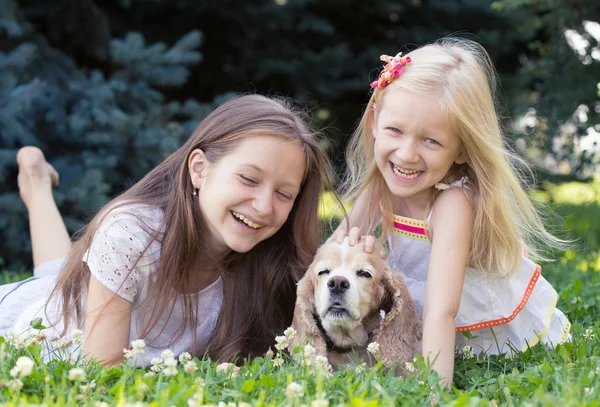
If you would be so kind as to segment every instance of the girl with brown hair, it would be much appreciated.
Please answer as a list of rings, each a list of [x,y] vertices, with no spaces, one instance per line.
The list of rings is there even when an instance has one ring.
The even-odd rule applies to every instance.
[[[198,127],[188,141],[132,187],[106,205],[92,220],[78,240],[72,244],[52,196],[52,183],[57,184],[58,175],[36,147],[24,147],[18,154],[20,194],[29,212],[35,270],[32,279],[0,287],[0,335],[23,333],[34,318],[41,316],[46,320],[48,338],[64,337],[71,329],[84,327],[84,355],[111,364],[121,362],[124,350],[134,339],[143,339],[147,344],[146,353],[137,362],[146,364],[168,347],[177,354],[186,351],[202,357],[206,352],[215,360],[230,361],[265,352],[278,334],[291,323],[295,299],[295,284],[311,262],[319,244],[320,234],[317,207],[328,163],[315,135],[288,101],[249,94],[225,103],[210,114]]]

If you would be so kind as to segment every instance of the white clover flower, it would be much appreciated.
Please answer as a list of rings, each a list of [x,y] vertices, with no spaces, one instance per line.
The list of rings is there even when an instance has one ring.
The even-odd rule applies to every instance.
[[[181,364],[184,364],[192,359],[191,355],[188,352],[184,352],[179,355],[178,359]]]
[[[80,390],[82,394],[87,394],[91,393],[94,388],[95,390],[96,384],[95,380],[93,380],[87,384],[83,385],[80,385]]]
[[[164,350],[161,354],[161,356],[163,359],[167,359],[174,358],[174,353],[170,349],[166,349],[168,350]]]
[[[10,377],[17,377],[19,374],[20,373],[16,366],[11,369],[10,370]]]
[[[71,331],[70,335],[72,340],[75,345],[81,345],[83,342],[83,338],[84,334],[82,330],[79,329],[75,329]]]
[[[47,335],[42,331],[36,332],[35,343],[40,343],[47,339]]]
[[[58,339],[57,339],[55,343],[55,347],[58,349],[63,349],[67,347],[68,346],[68,342],[66,338],[62,337]]]
[[[274,353],[272,349],[270,347],[266,353],[265,352],[265,357],[272,359],[274,357]]]
[[[146,345],[143,339],[138,339],[131,342],[132,352],[135,355],[141,355],[144,353],[144,349]]]
[[[229,378],[232,378],[236,376],[239,370],[239,367],[234,364],[226,362],[217,365],[216,370],[217,372],[221,372],[228,373],[229,371]]]
[[[164,361],[164,366],[167,367],[177,367],[178,363],[177,359],[171,358],[166,358]]]
[[[127,361],[128,360],[132,359],[134,356],[133,352],[129,349],[125,348],[123,349],[124,357]]]
[[[166,366],[162,371],[163,374],[168,377],[175,376],[178,372],[177,368],[174,366]]]
[[[150,370],[154,372],[158,372],[161,370],[163,361],[161,358],[152,358],[151,361],[151,365]]]
[[[6,336],[6,341],[11,345],[18,340],[18,335],[13,332],[9,332]]]
[[[275,341],[276,339],[276,343],[275,347],[278,351],[282,351],[284,350],[289,346],[289,342],[287,337],[285,336],[276,336]]]
[[[150,387],[145,383],[144,382],[140,382],[137,387],[137,390],[142,393],[147,393],[149,390],[150,392]]]
[[[13,377],[18,377],[23,378],[29,376],[32,372],[35,365],[34,361],[28,357],[24,356],[20,356],[17,360],[12,370],[11,368],[10,375]]]
[[[37,333],[35,332],[31,332],[33,333],[30,333],[22,339],[21,345],[25,348],[29,347],[29,346],[37,343],[36,339],[37,337]]]
[[[303,354],[304,358],[314,358],[315,354],[316,356],[316,351],[315,347],[309,344],[308,344],[304,346],[303,350]]]
[[[366,363],[363,362],[355,368],[355,373],[359,375],[362,374],[366,371],[367,367]]]
[[[77,356],[74,354],[69,354],[65,359],[65,361],[69,363],[74,365],[78,363]]]
[[[195,383],[198,385],[199,389],[203,389],[204,388],[206,384],[203,378],[199,377],[195,379]]]
[[[188,407],[199,407],[204,406],[202,402],[193,398],[191,398],[187,400],[187,403]]]
[[[18,350],[23,350],[26,346],[25,341],[20,335],[11,332],[11,333],[7,334],[6,339],[7,343],[12,346]]]
[[[591,328],[587,328],[583,336],[585,340],[589,340],[588,341],[594,338],[595,334],[594,336],[593,329]]]
[[[329,363],[329,361],[326,356],[321,355],[317,355],[316,357],[315,355],[315,365],[319,368],[325,370],[331,371],[331,366]]]
[[[74,381],[78,381],[82,380],[86,378],[86,374],[83,368],[74,368],[69,371],[68,376],[70,380]]]
[[[291,382],[286,386],[286,390],[285,392],[287,397],[291,399],[302,397],[304,393],[304,389],[302,385],[296,382]]]
[[[380,352],[380,348],[378,343],[376,342],[371,342],[367,347],[367,351],[377,358],[381,356]]]
[[[290,327],[288,327],[284,332],[285,337],[289,340],[293,339],[296,333],[296,331],[294,328]]]
[[[327,358],[327,357],[320,355],[318,355],[314,358],[315,362],[315,366],[317,370],[323,377],[327,378],[331,377],[332,369],[332,367]]]
[[[280,357],[276,357],[273,361],[274,368],[275,367],[279,367],[283,365],[284,361],[284,359]]]
[[[191,361],[187,361],[184,365],[184,371],[189,374],[196,372],[198,369],[196,362],[189,360]]]
[[[157,374],[153,371],[149,371],[145,373],[144,376],[146,378],[154,377]]]
[[[328,400],[324,399],[316,399],[311,402],[311,407],[328,407],[329,405],[329,404]]]
[[[466,345],[468,346],[464,346],[462,350],[463,352],[463,358],[465,359],[469,359],[475,356],[471,347],[471,346]]]
[[[416,370],[413,362],[405,362],[405,367],[406,371],[411,372],[411,373],[415,371]]]
[[[18,335],[13,332],[9,332],[6,336],[6,341],[9,345],[14,346],[19,340],[19,335]]]
[[[14,378],[8,382],[8,387],[11,391],[16,392],[21,390],[23,386],[23,382],[19,379],[18,378]]]

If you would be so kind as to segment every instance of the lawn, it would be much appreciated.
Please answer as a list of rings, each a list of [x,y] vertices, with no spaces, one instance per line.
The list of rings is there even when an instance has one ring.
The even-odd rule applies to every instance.
[[[125,364],[117,368],[105,369],[94,363],[87,364],[59,357],[47,364],[41,362],[39,344],[16,344],[21,350],[0,338],[0,405],[14,406],[43,404],[48,406],[63,405],[103,406],[114,405],[185,406],[205,405],[238,406],[258,405],[321,406],[349,405],[356,406],[395,405],[419,406],[432,404],[462,406],[519,406],[523,405],[598,406],[600,397],[600,328],[596,318],[600,310],[600,256],[597,248],[600,238],[600,223],[595,221],[600,215],[600,182],[585,185],[573,183],[547,187],[545,192],[535,192],[535,197],[546,202],[565,222],[553,221],[560,233],[567,233],[575,240],[572,250],[556,254],[557,261],[543,265],[543,274],[555,287],[560,294],[559,305],[572,322],[572,341],[551,351],[539,345],[511,359],[499,356],[485,357],[457,358],[454,387],[450,390],[439,389],[436,377],[419,357],[409,369],[413,371],[403,378],[397,378],[379,366],[369,369],[357,364],[332,373],[322,360],[313,356],[309,347],[304,351],[303,362],[296,362],[274,350],[275,354],[247,361],[237,373],[209,361],[167,354],[152,367],[137,369]],[[324,200],[323,215],[331,213],[331,200]],[[0,278],[23,278],[22,274],[4,272]],[[141,343],[136,343],[131,354],[143,351]]]

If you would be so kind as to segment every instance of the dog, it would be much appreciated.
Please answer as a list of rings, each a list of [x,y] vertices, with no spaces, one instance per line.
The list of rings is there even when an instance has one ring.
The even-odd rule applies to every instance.
[[[314,346],[317,355],[326,356],[333,368],[350,363],[356,357],[371,365],[372,359],[367,351],[367,346],[372,342],[377,342],[383,365],[387,367],[403,367],[404,363],[412,360],[422,337],[422,325],[407,287],[401,275],[392,271],[381,257],[376,247],[371,254],[363,250],[364,240],[351,247],[347,239],[342,243],[328,242],[321,246],[308,270],[297,286],[297,296],[292,325],[296,332],[288,348],[290,351],[301,345],[310,344]]]

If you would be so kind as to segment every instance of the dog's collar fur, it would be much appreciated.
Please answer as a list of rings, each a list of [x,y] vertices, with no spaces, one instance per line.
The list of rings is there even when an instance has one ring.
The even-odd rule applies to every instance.
[[[333,352],[342,354],[350,352],[353,348],[350,346],[344,347],[340,347],[334,344],[332,340],[328,335],[325,330],[322,324],[320,317],[313,311],[313,317],[319,330],[325,341],[328,352]]]

